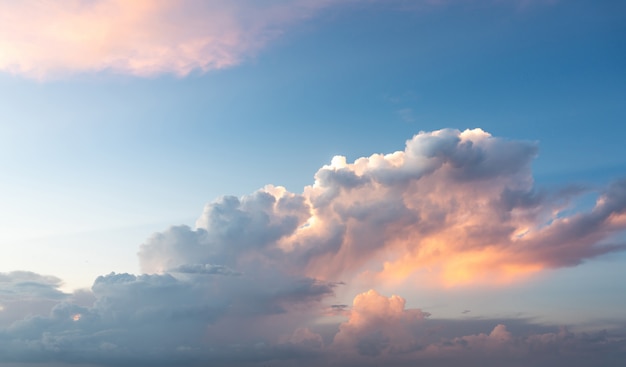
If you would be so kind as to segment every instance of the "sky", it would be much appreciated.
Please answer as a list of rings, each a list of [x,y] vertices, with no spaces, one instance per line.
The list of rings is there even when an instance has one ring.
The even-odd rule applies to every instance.
[[[622,366],[626,358],[626,153],[626,5],[623,1],[559,0],[81,0],[0,1],[0,367],[206,366]]]

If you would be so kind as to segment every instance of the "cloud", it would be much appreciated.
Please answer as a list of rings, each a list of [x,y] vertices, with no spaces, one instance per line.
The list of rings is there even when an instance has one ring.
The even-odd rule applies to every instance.
[[[292,193],[283,188],[270,185],[252,194],[240,198],[227,196],[208,204],[194,229],[187,226],[177,226],[156,234],[140,247],[139,257],[142,271],[149,273],[189,267],[192,263],[225,266],[235,272],[244,272],[261,264],[284,272],[332,282],[366,276],[370,282],[430,281],[449,286],[477,283],[508,283],[545,269],[577,265],[587,259],[626,248],[618,238],[626,229],[626,180],[618,180],[599,191],[596,205],[591,211],[571,213],[577,198],[589,190],[574,187],[549,192],[534,186],[531,167],[538,150],[536,142],[517,141],[494,137],[479,129],[461,131],[445,129],[432,132],[422,132],[406,142],[406,150],[360,158],[349,164],[345,157],[336,156],[316,173],[314,185],[305,187],[302,194]]]
[[[343,366],[374,366],[382,364],[396,366],[413,366],[417,365],[444,366],[462,365],[467,366],[547,366],[554,365],[589,366],[598,363],[589,357],[602,355],[603,363],[609,366],[617,366],[626,354],[626,335],[623,330],[611,336],[605,331],[591,334],[570,332],[565,328],[556,328],[537,325],[520,320],[503,320],[511,323],[523,333],[513,334],[504,323],[496,323],[489,331],[450,337],[450,333],[460,333],[464,329],[483,329],[497,320],[428,320],[429,314],[417,309],[406,309],[404,298],[397,296],[385,297],[371,290],[355,297],[349,320],[341,324],[332,344],[328,349],[328,358]]]
[[[401,120],[408,123],[412,123],[416,121],[415,117],[414,112],[412,108],[403,108],[396,111],[397,115],[399,116]]]
[[[226,275],[240,275],[240,273],[234,271],[228,267],[223,265],[199,264],[186,264],[180,266],[176,268],[170,269],[169,272],[187,274],[203,274]]]
[[[51,276],[43,276],[35,273],[22,271],[17,271],[9,273],[0,273],[0,327],[7,326],[14,320],[23,318],[31,314],[35,314],[48,312],[53,306],[59,302],[67,299],[69,296],[58,290],[62,283],[61,279]]]
[[[340,325],[339,332],[334,336],[333,346],[343,351],[354,350],[360,355],[377,356],[381,354],[397,353],[405,351],[410,351],[415,347],[411,330],[417,324],[430,314],[417,309],[405,310],[405,300],[398,296],[384,297],[372,289],[367,292],[357,295],[354,300],[350,316],[348,321]]]
[[[171,74],[182,77],[195,72],[203,73],[235,66],[255,55],[271,41],[289,32],[290,27],[315,16],[328,7],[360,2],[373,3],[379,0],[241,0],[237,1],[221,0],[204,1],[200,0],[67,0],[60,2],[53,0],[0,0],[0,71],[40,80],[54,79],[80,73],[106,72],[143,77]],[[426,8],[452,4],[448,1],[425,0],[412,2],[400,1],[385,1],[383,5],[402,11],[422,11]],[[410,122],[414,120],[411,109],[398,110],[399,118]],[[527,6],[533,0],[519,0],[512,3],[518,6]]]
[[[216,291],[215,283],[205,284],[204,279],[180,280],[167,274],[151,275],[110,274],[97,278],[92,289],[96,302],[87,308],[71,302],[68,294],[47,312],[16,320],[8,327],[0,328],[0,363],[21,366],[38,363],[55,364],[59,366],[79,365],[102,366],[196,366],[209,364],[217,366],[287,366],[296,364],[304,366],[330,365],[353,366],[412,366],[417,363],[435,366],[463,365],[474,366],[524,365],[547,366],[557,363],[575,366],[591,366],[600,361],[606,366],[620,366],[626,354],[626,329],[609,332],[573,333],[564,328],[533,324],[523,319],[493,320],[466,319],[460,320],[431,319],[429,314],[418,309],[407,309],[404,298],[397,296],[386,297],[373,290],[358,294],[354,299],[346,320],[331,328],[330,335],[312,320],[319,320],[319,314],[294,310],[281,314],[243,312],[231,309],[233,295],[244,296],[242,290],[226,291],[231,297]],[[239,277],[217,277],[221,279],[239,279]]]
[[[420,309],[408,308],[402,296],[385,296],[372,289],[392,284],[424,284],[449,286],[520,281],[533,272],[575,265],[594,257],[625,249],[622,237],[626,229],[626,180],[618,180],[598,191],[594,208],[580,211],[575,199],[592,190],[572,186],[550,192],[534,186],[530,164],[538,152],[538,143],[497,138],[479,129],[461,131],[446,129],[416,134],[401,151],[360,158],[351,163],[339,155],[315,173],[315,182],[297,194],[272,184],[243,197],[225,196],[207,204],[195,226],[173,226],[148,238],[138,251],[141,275],[111,273],[97,278],[91,289],[68,294],[60,291],[61,279],[27,272],[0,274],[0,363],[63,363],[111,366],[197,365],[235,366],[290,365],[393,366],[434,365],[514,366],[567,364],[575,367],[596,365],[588,356],[601,355],[603,366],[618,366],[626,356],[626,334],[621,330],[580,335],[519,320],[436,320]],[[337,294],[357,294],[349,307]]]
[[[207,205],[202,215],[197,221],[195,230],[185,226],[172,227],[165,232],[156,234],[141,246],[139,254],[141,270],[148,273],[159,272],[193,263],[202,263],[228,266],[235,269],[238,262],[262,260],[268,261],[279,255],[280,249],[275,248],[277,241],[295,231],[297,227],[309,217],[310,209],[303,196],[290,193],[284,189],[269,186],[243,198],[227,196]],[[258,257],[263,255],[264,259]]]
[[[302,198],[305,204],[300,211],[309,210],[308,217],[298,214],[299,223],[281,234],[275,247],[290,263],[304,267],[308,276],[334,280],[351,279],[356,275],[371,275],[370,281],[405,281],[419,275],[449,286],[479,282],[507,283],[544,269],[575,265],[587,259],[603,254],[624,249],[624,244],[614,238],[625,231],[623,193],[626,181],[617,181],[600,191],[597,206],[589,212],[567,213],[584,190],[571,188],[550,192],[534,187],[531,166],[538,150],[536,142],[515,141],[494,137],[479,129],[462,131],[448,129],[421,133],[406,142],[406,150],[360,158],[351,163],[339,155],[316,173],[314,185],[307,187],[293,199]]]
[[[97,278],[92,288],[94,303],[86,308],[72,301],[72,295],[57,292],[56,302],[47,309],[26,315],[14,315],[13,322],[4,329],[0,329],[0,361],[15,361],[30,362],[51,361],[116,365],[154,365],[155,360],[180,365],[189,365],[201,360],[222,358],[224,354],[230,358],[235,358],[241,344],[253,354],[254,345],[275,343],[283,334],[294,332],[292,340],[305,345],[312,343],[306,333],[295,332],[303,317],[311,318],[308,305],[332,294],[333,285],[309,279],[275,279],[269,270],[263,277],[225,276],[203,273],[185,273],[186,277],[177,278],[168,273],[136,275],[111,273]],[[34,300],[40,302],[47,299],[47,294],[37,293]],[[218,351],[207,350],[207,346],[214,346]]]
[[[183,76],[195,71],[204,72],[233,66],[255,53],[269,41],[282,34],[290,24],[310,17],[329,5],[343,1],[277,0],[259,1],[141,0],[132,1],[116,0],[71,0],[60,2],[50,0],[40,1],[28,0],[16,2],[2,0],[0,6],[0,70],[40,79],[50,78],[72,73],[105,71],[140,76],[150,76],[165,73]]]
[[[490,332],[468,335],[449,339],[445,339],[440,342],[427,345],[419,353],[419,359],[434,362],[439,365],[453,365],[462,364],[468,366],[526,366],[530,365],[537,366],[565,365],[572,366],[588,366],[600,364],[610,366],[617,366],[626,355],[626,340],[622,332],[613,337],[604,331],[590,334],[586,333],[573,333],[564,328],[551,332],[516,335],[510,332],[504,324],[498,324]]]

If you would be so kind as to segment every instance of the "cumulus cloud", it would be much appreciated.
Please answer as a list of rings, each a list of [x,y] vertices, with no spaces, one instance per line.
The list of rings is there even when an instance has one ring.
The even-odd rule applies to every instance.
[[[259,256],[277,252],[276,242],[292,232],[309,217],[310,210],[303,197],[288,192],[284,189],[269,186],[261,190],[241,198],[229,196],[224,197],[206,206],[202,215],[197,221],[195,229],[185,226],[172,227],[167,231],[156,234],[141,247],[139,254],[141,269],[145,272],[158,272],[196,262],[234,267],[238,261],[260,260]]]
[[[490,331],[451,337],[441,331],[454,325],[448,332],[459,333],[461,329],[485,328],[496,320],[457,320],[451,321],[426,319],[431,315],[418,309],[406,309],[404,299],[398,296],[384,297],[372,289],[355,297],[349,319],[341,324],[326,357],[342,366],[378,366],[382,360],[386,365],[399,366],[429,365],[434,366],[529,366],[547,366],[554,365],[589,366],[597,363],[589,356],[602,355],[602,362],[608,366],[617,366],[626,355],[626,335],[623,331],[610,335],[605,331],[591,334],[570,332],[565,328],[546,327],[518,320],[506,320],[526,329],[524,333],[514,334],[508,330],[506,324],[498,323],[491,327]]]
[[[509,140],[495,137],[479,129],[462,131],[447,129],[433,132],[422,132],[408,141],[403,151],[360,158],[351,163],[339,155],[316,173],[314,185],[305,187],[302,194],[291,193],[281,187],[269,186],[242,198],[224,197],[207,205],[195,228],[180,226],[155,235],[142,245],[139,255],[143,272],[159,272],[194,263],[211,264],[239,271],[262,264],[285,272],[330,281],[339,281],[364,275],[374,282],[402,282],[426,276],[431,280],[450,286],[480,282],[507,283],[544,269],[575,265],[596,256],[624,249],[618,237],[626,228],[625,180],[617,181],[599,192],[596,205],[591,211],[571,213],[571,208],[585,189],[567,188],[551,192],[535,187],[530,165],[539,148],[535,142]]]
[[[583,357],[601,352],[606,366],[616,366],[625,358],[625,333],[574,334],[563,330],[549,330],[527,322],[525,333],[509,329],[511,321],[483,324],[479,330],[466,331],[469,320],[441,332],[452,323],[433,319],[423,310],[407,308],[403,297],[381,295],[373,289],[356,295],[350,307],[334,294],[345,287],[361,293],[353,279],[365,279],[372,288],[391,282],[426,282],[448,286],[463,284],[512,282],[543,269],[573,266],[593,257],[625,249],[620,239],[626,229],[626,180],[619,180],[598,191],[596,205],[587,211],[576,210],[575,201],[586,190],[580,187],[549,191],[534,186],[530,164],[537,154],[537,143],[496,138],[479,129],[462,131],[447,129],[420,133],[407,141],[404,150],[388,154],[376,154],[350,162],[339,155],[315,174],[315,182],[297,194],[271,184],[245,197],[226,196],[208,204],[194,226],[174,226],[145,240],[138,253],[142,275],[112,273],[97,278],[91,289],[68,294],[59,291],[60,279],[26,272],[0,274],[0,362],[78,363],[104,365],[201,365],[248,366],[267,365],[379,365],[410,366],[420,363],[436,366],[455,365],[462,362],[468,365],[553,365],[557,360],[573,366],[594,365]]]
[[[130,1],[118,0],[18,1],[2,0],[0,6],[0,70],[42,79],[77,72],[89,72],[107,70],[117,73],[145,76],[168,73],[184,76],[195,70],[204,72],[235,65],[261,48],[269,41],[283,33],[289,24],[308,18],[327,6],[345,0],[281,0],[259,1],[140,0]]]
[[[29,315],[48,312],[51,308],[59,302],[68,298],[68,296],[57,289],[62,283],[61,279],[51,276],[45,276],[30,272],[22,271],[7,273],[0,273],[0,327],[6,326],[15,320],[23,318]]]
[[[382,353],[389,354],[407,352],[415,348],[414,339],[412,328],[430,314],[417,309],[405,310],[405,299],[395,295],[388,298],[381,295],[374,290],[369,290],[368,292],[357,295],[354,300],[350,316],[348,321],[340,325],[339,331],[334,338],[333,347],[345,350],[352,350],[362,355],[377,356]]]
[[[312,216],[307,227],[299,227],[292,237],[294,252],[304,255],[310,274],[325,277],[336,277],[351,272],[369,271],[381,279],[393,280],[406,279],[416,272],[426,269],[438,280],[449,285],[477,282],[507,282],[542,269],[574,265],[594,256],[625,248],[623,243],[604,243],[625,230],[623,215],[625,207],[620,195],[626,185],[626,181],[617,181],[601,192],[596,207],[590,212],[566,215],[564,210],[576,199],[577,190],[543,191],[534,186],[530,165],[537,153],[537,143],[496,138],[479,129],[465,131],[445,130],[419,134],[407,142],[405,150],[384,155],[377,154],[348,163],[344,157],[335,157],[330,165],[325,166],[317,172],[315,185],[305,188],[304,195],[312,207]],[[340,243],[317,245],[328,240],[323,233],[330,227],[341,228],[342,237]]]

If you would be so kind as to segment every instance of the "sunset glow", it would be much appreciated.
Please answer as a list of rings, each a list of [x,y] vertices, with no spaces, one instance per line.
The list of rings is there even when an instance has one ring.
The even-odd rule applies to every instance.
[[[479,366],[484,367],[622,367],[626,365],[626,181],[626,2],[609,0],[472,0],[0,0],[0,367],[417,367]]]

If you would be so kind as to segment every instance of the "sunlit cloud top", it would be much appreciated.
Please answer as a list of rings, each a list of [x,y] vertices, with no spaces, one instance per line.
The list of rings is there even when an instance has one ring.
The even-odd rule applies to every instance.
[[[225,196],[206,206],[194,229],[184,226],[173,227],[152,237],[142,248],[139,255],[142,270],[147,273],[170,271],[192,263],[217,264],[237,270],[265,263],[293,274],[302,272],[309,277],[338,282],[364,276],[370,284],[418,281],[454,286],[479,283],[507,284],[543,270],[577,265],[590,258],[625,249],[618,237],[624,232],[625,191],[626,181],[617,181],[597,193],[597,203],[591,211],[570,212],[584,188],[571,186],[551,192],[534,187],[531,164],[539,149],[535,142],[510,140],[496,137],[480,129],[464,130],[445,129],[431,132],[421,132],[408,141],[404,151],[362,157],[349,164],[344,156],[337,156],[316,172],[314,185],[305,187],[302,194],[291,193],[284,188],[270,185],[250,195],[242,197]]]

